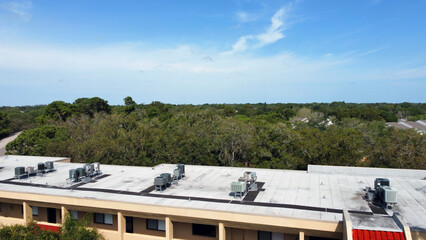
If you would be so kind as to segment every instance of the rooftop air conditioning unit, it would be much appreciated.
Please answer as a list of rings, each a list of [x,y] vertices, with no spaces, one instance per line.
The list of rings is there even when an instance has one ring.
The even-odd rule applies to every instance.
[[[29,166],[27,167],[26,168],[26,172],[31,175],[36,173],[35,169],[33,168],[35,167]]]
[[[247,187],[245,182],[237,181],[239,182],[232,182],[231,185],[231,192],[233,192],[235,197],[239,196],[242,197],[246,191]]]
[[[181,173],[181,177],[184,177],[185,175],[185,164],[177,164],[177,168],[180,169]]]
[[[382,188],[384,189],[383,190],[382,194],[383,194],[382,198],[385,203],[390,204],[396,204],[397,202],[397,190],[391,187],[386,186]]]
[[[78,173],[77,169],[70,169],[69,172],[69,177],[71,181],[76,181],[78,180],[79,172]]]
[[[177,168],[178,169],[175,169],[173,173],[174,177],[174,179],[179,179],[183,176],[182,175],[181,169]]]
[[[78,172],[78,176],[81,177],[85,177],[86,175],[85,168],[78,168],[76,169]]]
[[[154,178],[154,182],[155,188],[157,191],[161,191],[166,187],[167,183],[167,179],[164,177],[159,176],[159,177]]]
[[[385,178],[376,178],[374,183],[375,189],[378,189],[380,185],[381,186],[390,186],[390,182],[389,179]]]
[[[170,185],[172,181],[172,178],[170,173],[164,173],[160,174],[160,177],[164,177],[167,181],[167,185]]]
[[[37,168],[38,171],[44,171],[45,169],[45,164],[41,162],[42,163],[38,163]]]
[[[15,167],[15,178],[19,178],[23,175],[25,174],[25,167]]]
[[[51,170],[54,169],[54,165],[53,161],[49,161],[45,162],[45,167],[47,170]]]
[[[94,164],[93,162],[94,170],[98,175],[100,172],[100,163],[99,162],[95,162]]]

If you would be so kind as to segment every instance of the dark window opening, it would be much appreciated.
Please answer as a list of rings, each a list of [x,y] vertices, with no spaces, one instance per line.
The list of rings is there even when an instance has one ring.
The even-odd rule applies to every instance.
[[[133,224],[133,217],[126,217],[128,216],[125,217],[126,223],[126,233],[134,233]]]
[[[147,227],[147,229],[154,230],[165,231],[165,222],[164,220],[150,219],[146,219]]]
[[[258,231],[258,240],[272,240],[272,232],[260,231]]]
[[[48,222],[51,223],[56,223],[56,209],[54,208],[47,208],[47,214]]]
[[[210,225],[196,224],[192,224],[192,234],[195,235],[211,237],[216,237],[216,226]]]

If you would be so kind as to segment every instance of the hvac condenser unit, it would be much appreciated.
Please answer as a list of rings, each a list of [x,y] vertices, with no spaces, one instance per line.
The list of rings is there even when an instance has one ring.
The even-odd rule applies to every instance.
[[[15,170],[15,178],[19,178],[20,176],[25,174],[25,167],[16,167]]]
[[[53,161],[49,161],[45,162],[45,165],[46,169],[50,170],[54,169],[54,165]]]
[[[382,199],[385,203],[390,204],[396,204],[397,202],[397,190],[391,187],[385,186],[386,187],[381,187],[383,188],[382,195]]]
[[[242,197],[246,191],[246,184],[247,183],[238,181],[239,182],[232,182],[231,185],[231,192],[233,192],[235,197],[239,196]]]
[[[170,185],[172,180],[171,174],[169,173],[164,173],[160,174],[160,177],[164,177],[167,181],[167,184]]]

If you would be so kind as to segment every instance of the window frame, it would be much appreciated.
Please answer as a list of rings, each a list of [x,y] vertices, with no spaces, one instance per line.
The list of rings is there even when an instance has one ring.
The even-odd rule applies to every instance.
[[[161,231],[165,232],[165,220],[153,219],[146,219],[146,229],[148,230]],[[160,221],[164,222],[164,230],[159,228],[160,224],[159,223]],[[156,227],[155,228],[151,228],[149,222],[151,221],[153,223],[155,222]]]
[[[31,207],[32,209],[32,216],[38,216],[38,206],[33,206]]]
[[[70,210],[69,212],[71,219],[76,220],[78,220],[78,211],[76,210]]]
[[[94,213],[94,223],[96,224],[113,225],[114,223],[113,219],[113,215],[111,214],[98,213]],[[105,215],[110,215],[111,217],[111,223],[106,223],[105,219],[106,221]],[[100,217],[102,217],[102,221],[98,221],[97,216]]]

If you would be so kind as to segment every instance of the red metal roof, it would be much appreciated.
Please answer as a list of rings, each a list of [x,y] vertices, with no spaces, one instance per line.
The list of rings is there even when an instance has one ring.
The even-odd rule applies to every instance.
[[[394,232],[382,231],[366,230],[354,229],[352,230],[353,234],[353,240],[405,240],[404,233],[402,232]]]

